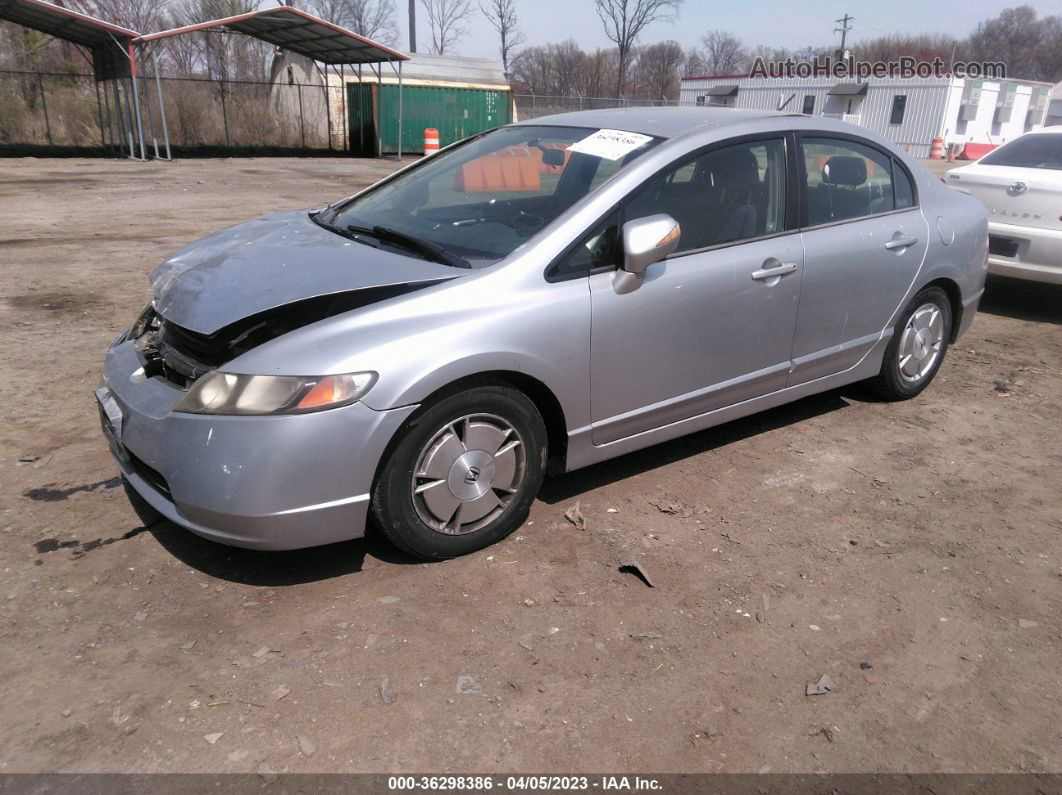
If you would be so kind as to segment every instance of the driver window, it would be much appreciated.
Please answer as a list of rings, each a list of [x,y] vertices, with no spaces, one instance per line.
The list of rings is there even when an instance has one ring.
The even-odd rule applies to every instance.
[[[713,149],[679,165],[652,180],[629,202],[624,217],[629,220],[666,212],[679,222],[682,230],[678,253],[760,237],[782,231],[785,227],[785,153],[783,140],[779,139],[744,143]]]

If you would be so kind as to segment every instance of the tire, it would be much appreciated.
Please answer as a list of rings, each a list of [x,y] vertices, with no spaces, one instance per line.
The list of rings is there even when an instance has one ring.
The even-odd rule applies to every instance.
[[[928,386],[938,371],[947,351],[952,324],[952,308],[946,293],[938,287],[930,287],[917,294],[901,315],[894,329],[894,333],[887,347],[879,374],[867,382],[867,386],[881,398],[892,401],[906,400],[916,396]]]
[[[384,461],[373,489],[372,514],[380,529],[395,546],[418,558],[440,560],[471,553],[505,538],[523,523],[542,482],[547,458],[547,429],[531,399],[513,388],[492,382],[447,396],[422,409],[399,432]]]

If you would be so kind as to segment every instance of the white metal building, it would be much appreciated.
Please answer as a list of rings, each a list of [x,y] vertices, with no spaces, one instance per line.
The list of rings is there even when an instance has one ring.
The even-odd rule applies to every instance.
[[[946,145],[957,144],[965,148],[968,156],[979,156],[992,147],[1045,124],[1052,84],[1020,80],[978,80],[949,77],[911,78],[869,78],[864,82],[844,82],[832,77],[776,78],[733,76],[684,77],[681,84],[680,104],[793,111],[831,117],[858,124],[889,139],[919,158],[928,157],[933,137],[942,137]]]
[[[1055,85],[1051,93],[1048,114],[1045,126],[1062,125],[1062,82]]]

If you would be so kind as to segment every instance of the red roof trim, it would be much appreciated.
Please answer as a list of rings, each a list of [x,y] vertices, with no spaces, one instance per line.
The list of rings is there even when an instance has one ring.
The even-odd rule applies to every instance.
[[[145,42],[167,38],[192,32],[222,27],[258,17],[275,17],[281,14],[291,14],[330,29],[342,35],[373,47],[392,56],[391,60],[410,60],[409,56],[405,54],[306,12],[290,6],[280,6],[280,7],[264,9],[230,17],[185,26],[140,36],[136,42]]]
[[[13,5],[24,5],[36,7],[56,15],[75,19],[122,36],[122,37],[134,39],[140,37],[139,33],[133,30],[104,21],[98,18],[40,0],[14,0]],[[62,38],[60,35],[55,37]]]

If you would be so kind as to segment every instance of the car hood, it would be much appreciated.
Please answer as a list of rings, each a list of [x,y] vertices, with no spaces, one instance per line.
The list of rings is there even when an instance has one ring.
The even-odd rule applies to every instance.
[[[272,213],[216,233],[180,250],[162,262],[150,277],[155,293],[155,310],[169,322],[208,335],[243,318],[305,299],[372,288],[429,283],[467,275],[468,271],[379,249],[349,239],[321,227],[304,211]]]

